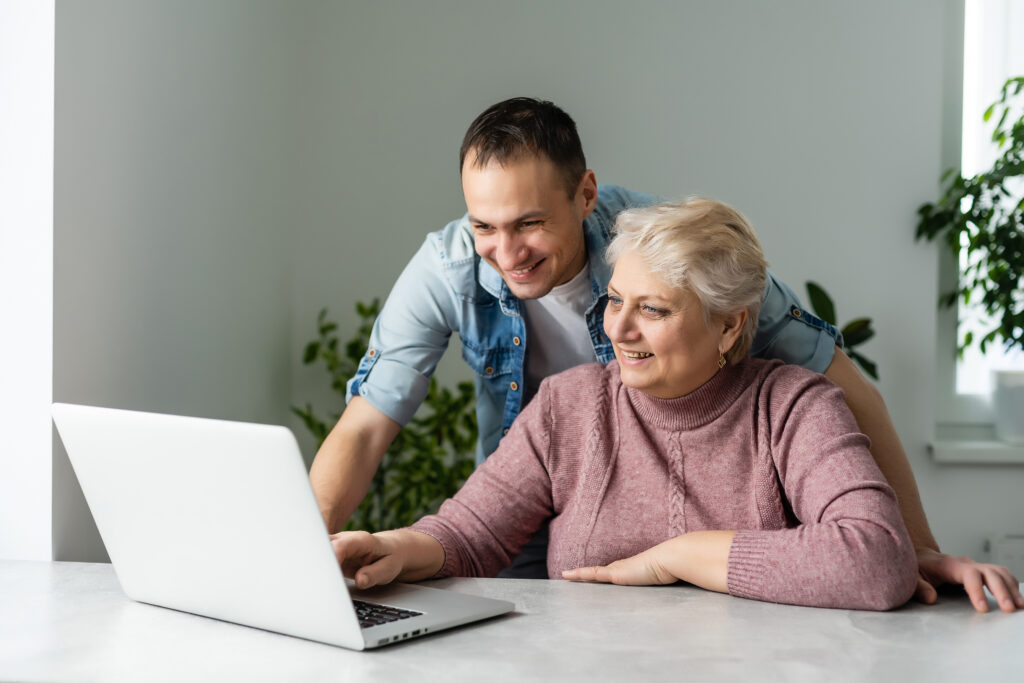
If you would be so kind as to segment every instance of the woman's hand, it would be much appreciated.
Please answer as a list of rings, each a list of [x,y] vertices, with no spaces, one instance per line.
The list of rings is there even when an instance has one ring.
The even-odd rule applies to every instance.
[[[728,555],[735,531],[700,531],[682,535],[664,542],[634,556],[603,566],[586,567],[567,570],[561,574],[565,580],[612,583],[623,585],[660,585],[682,580],[717,592],[727,592]]]
[[[666,569],[660,558],[659,545],[634,556],[616,561],[608,565],[579,568],[563,571],[562,578],[575,581],[613,583],[623,585],[657,585],[673,583],[680,579]]]
[[[979,563],[967,557],[954,557],[929,548],[919,548],[917,552],[919,567],[919,578],[915,598],[927,604],[935,603],[938,596],[936,588],[945,584],[958,584],[964,587],[975,609],[979,612],[989,612],[989,606],[984,587],[988,587],[1003,612],[1010,612],[1024,608],[1024,598],[1020,593],[1018,580],[1008,569],[999,565]]]
[[[364,531],[341,532],[331,535],[331,543],[344,575],[354,579],[357,588],[364,589],[398,580],[415,581],[430,577],[439,571],[444,562],[444,550],[438,541],[429,535],[405,529],[370,534]]]

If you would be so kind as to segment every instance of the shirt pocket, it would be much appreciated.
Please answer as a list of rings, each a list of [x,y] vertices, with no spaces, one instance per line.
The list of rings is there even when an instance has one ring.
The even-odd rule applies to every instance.
[[[462,339],[462,356],[465,361],[478,377],[486,383],[502,381],[507,382],[510,375],[514,374],[516,367],[516,350],[509,348],[492,348],[486,349],[478,347]]]

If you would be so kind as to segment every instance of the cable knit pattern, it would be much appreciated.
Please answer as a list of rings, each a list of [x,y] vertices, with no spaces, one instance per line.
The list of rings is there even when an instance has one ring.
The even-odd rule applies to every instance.
[[[564,569],[610,562],[636,554],[679,534],[708,529],[737,530],[728,557],[728,589],[736,596],[814,606],[887,610],[908,600],[916,585],[916,559],[892,491],[871,458],[866,437],[860,434],[838,388],[821,375],[774,361],[748,359],[739,365],[726,367],[696,391],[676,399],[657,399],[621,385],[617,364],[581,366],[547,379],[495,452],[436,515],[424,518],[411,527],[436,537],[447,554],[440,575],[493,576],[510,561],[545,520],[549,520],[548,574],[556,578]]]

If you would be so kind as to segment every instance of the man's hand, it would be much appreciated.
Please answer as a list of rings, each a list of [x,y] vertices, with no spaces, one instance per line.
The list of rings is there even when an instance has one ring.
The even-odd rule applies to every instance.
[[[429,535],[406,529],[370,534],[364,531],[341,532],[331,535],[331,543],[344,575],[354,579],[357,588],[364,589],[398,580],[415,581],[430,577],[439,571],[444,562],[444,551],[439,542]]]
[[[989,605],[984,589],[986,585],[1003,612],[1012,612],[1018,609],[1024,609],[1024,598],[1019,591],[1019,582],[1007,568],[992,564],[979,563],[967,557],[954,557],[929,548],[918,548],[919,578],[915,598],[926,604],[934,604],[938,596],[936,588],[946,584],[962,585],[976,610],[980,612],[989,612]]]

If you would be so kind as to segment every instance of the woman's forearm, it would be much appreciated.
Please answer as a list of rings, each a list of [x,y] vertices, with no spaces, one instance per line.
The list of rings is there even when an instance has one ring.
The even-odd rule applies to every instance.
[[[602,566],[581,567],[563,571],[562,576],[566,580],[607,582],[624,585],[665,585],[681,580],[709,590],[728,592],[728,562],[734,531],[716,531],[690,532],[665,541],[639,554]]]
[[[728,593],[728,562],[731,545],[735,531],[718,530],[690,532],[666,541],[651,549],[667,571],[676,578],[709,590]]]

